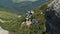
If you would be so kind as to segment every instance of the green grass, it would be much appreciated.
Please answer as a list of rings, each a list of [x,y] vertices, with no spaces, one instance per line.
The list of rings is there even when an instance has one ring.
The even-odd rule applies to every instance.
[[[12,25],[15,25],[15,21],[16,22],[18,18],[18,14],[8,12],[4,11],[0,11],[0,19],[7,21],[9,22],[1,23],[0,21],[0,27],[1,25],[4,29],[8,30],[11,30],[12,29]]]
[[[7,20],[17,18],[18,14],[12,13],[5,11],[0,11],[0,19],[4,19]]]
[[[45,21],[45,11],[47,7],[47,5],[48,5],[50,1],[48,2],[47,2],[36,8],[34,8],[35,13],[33,15],[31,19],[35,18],[36,20],[37,18],[38,22],[36,25],[32,24],[30,28],[30,34],[42,34],[43,29],[44,31]],[[43,12],[43,14],[40,13]],[[49,33],[44,33],[47,34]],[[37,31],[36,32],[36,30],[37,30]]]
[[[18,14],[5,11],[0,11],[0,19],[7,21],[9,21],[4,23],[0,22],[0,25],[2,28],[11,32],[14,34],[18,33],[20,28],[20,26],[24,19],[24,15],[23,14],[21,18],[18,18]]]

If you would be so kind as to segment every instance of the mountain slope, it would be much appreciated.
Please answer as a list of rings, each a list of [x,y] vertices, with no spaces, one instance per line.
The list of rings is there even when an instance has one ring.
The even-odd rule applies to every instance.
[[[29,29],[30,33],[29,31],[29,34],[41,34],[41,33],[44,28],[45,18],[44,17],[45,13],[44,12],[47,7],[47,2],[46,4],[42,4],[44,5],[38,7],[34,9],[35,13],[34,13],[32,18],[31,19],[33,18],[33,20],[35,16],[36,20],[38,20],[38,23],[36,24],[31,24],[30,28]],[[20,29],[21,27],[21,24],[24,20],[25,19],[23,15],[21,18],[17,18],[12,20],[11,18],[11,22],[1,23],[2,28],[3,28],[13,33],[14,34],[21,34],[21,32],[24,33],[28,33],[27,32],[23,30],[27,30],[25,29],[29,27],[26,26],[22,27],[22,29]],[[40,13],[43,12],[43,14]],[[14,18],[14,17],[13,16],[13,18]],[[25,32],[23,32],[23,31],[24,31]]]
[[[7,15],[7,17],[11,16],[11,17],[14,18],[14,15],[15,15],[15,17],[16,19],[12,19],[11,18],[6,21],[9,21],[9,22],[2,23],[0,22],[0,25],[3,29],[8,30],[9,32],[12,32],[13,34],[21,34],[21,31],[22,33],[26,33],[26,31],[23,30],[26,30],[28,27],[26,26],[25,27],[22,27],[22,29],[20,30],[21,27],[21,24],[23,21],[24,20],[24,16],[21,17],[21,18],[16,18],[16,14],[12,14],[12,13],[6,12],[5,11],[3,12],[1,11],[1,14],[3,14],[3,15]],[[37,20],[38,20],[38,23],[37,24],[31,24],[31,26],[30,26],[29,31],[30,31],[30,34],[41,34],[41,32],[44,26],[44,15],[42,15],[40,14],[41,11],[40,11],[42,7],[46,7],[47,4],[44,4],[42,7],[37,7],[36,9],[34,9],[35,13],[33,16],[36,17]],[[3,18],[6,17],[6,16],[2,16]],[[43,8],[42,11],[43,11]],[[13,17],[12,16],[13,15]],[[39,12],[39,13],[38,12]],[[37,15],[38,15],[38,16]],[[41,16],[40,16],[41,15]],[[23,31],[24,31],[24,32]]]
[[[8,9],[14,12],[16,12],[21,13],[22,11],[22,13],[28,11],[26,10],[30,10],[36,7],[37,6],[38,6],[43,3],[47,1],[45,0],[39,0],[35,2],[27,1],[18,3],[14,3],[10,0],[0,0],[0,6],[2,8],[1,6],[3,6],[3,8]]]
[[[18,14],[5,11],[0,11],[0,19],[5,20],[9,20],[14,19],[18,17]]]

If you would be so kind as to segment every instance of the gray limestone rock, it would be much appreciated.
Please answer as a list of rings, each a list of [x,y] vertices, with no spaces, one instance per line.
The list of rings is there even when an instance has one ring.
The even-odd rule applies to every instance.
[[[46,29],[49,34],[60,34],[60,3],[58,1],[60,0],[53,0],[53,2],[49,4],[47,9],[46,10],[45,19],[46,17]],[[50,5],[50,6],[49,7],[49,5]]]

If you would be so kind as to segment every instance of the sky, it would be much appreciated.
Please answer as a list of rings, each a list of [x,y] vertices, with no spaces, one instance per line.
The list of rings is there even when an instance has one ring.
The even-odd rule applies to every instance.
[[[12,0],[12,1],[17,3],[25,1],[29,1],[34,2],[39,0]]]

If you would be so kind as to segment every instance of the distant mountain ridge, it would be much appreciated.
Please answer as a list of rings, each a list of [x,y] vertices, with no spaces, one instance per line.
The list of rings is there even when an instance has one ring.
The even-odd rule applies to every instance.
[[[26,2],[14,3],[10,0],[0,0],[0,11],[2,7],[3,8],[9,10],[20,13],[23,12],[27,12],[25,11],[30,10],[37,6],[38,6],[43,3],[47,1],[45,0],[39,0],[35,2],[27,1]]]

